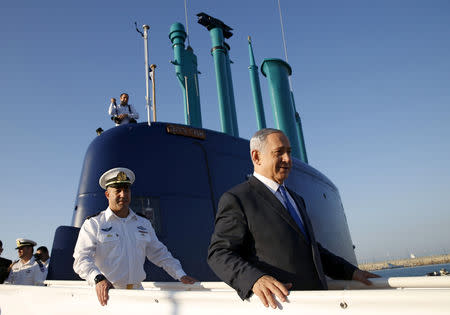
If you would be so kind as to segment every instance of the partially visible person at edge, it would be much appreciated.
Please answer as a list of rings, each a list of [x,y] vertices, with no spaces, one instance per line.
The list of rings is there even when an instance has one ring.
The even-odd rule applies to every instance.
[[[1,285],[8,276],[9,272],[9,268],[12,262],[11,260],[1,257],[0,258],[0,283]],[[0,241],[0,255],[2,254],[3,250],[3,244],[1,240]]]
[[[304,199],[284,185],[292,167],[291,148],[288,138],[278,129],[263,129],[255,133],[250,142],[250,151],[254,169],[253,175],[246,181],[224,193],[219,202],[215,225],[208,252],[208,263],[214,272],[225,282],[235,289],[242,299],[248,299],[254,292],[266,307],[277,308],[275,296],[284,303],[290,290],[319,290],[328,289],[324,274],[335,279],[354,279],[370,285],[369,278],[378,277],[374,274],[360,270],[355,266],[328,251],[317,242],[310,220],[307,214]]]
[[[120,96],[120,103],[118,106],[116,103],[116,99],[111,97],[111,102],[109,108],[108,113],[111,117],[111,121],[112,119],[115,123],[117,127],[122,124],[132,123],[136,123],[139,115],[133,106],[134,105],[128,104],[129,96],[127,93],[122,93]]]
[[[21,238],[16,240],[18,254],[19,260],[16,261],[11,265],[9,275],[5,282],[5,283],[19,285],[43,285],[47,274],[47,268],[39,260],[35,260],[33,253],[33,247],[37,245],[34,241],[27,239]]]
[[[46,268],[45,280],[47,278],[49,263],[50,263],[50,259],[49,252],[46,246],[41,246],[39,247],[38,247],[34,256],[36,260],[37,260],[41,261]]]
[[[46,268],[48,268],[50,261],[49,251],[48,250],[46,246],[39,246],[36,251],[35,258],[39,260],[43,263]]]
[[[144,268],[144,263],[146,257],[154,264],[164,269],[169,275],[185,284],[192,284],[198,280],[185,274],[179,261],[173,257],[164,244],[159,241],[149,220],[138,215],[129,208],[131,200],[131,186],[135,179],[135,174],[127,168],[114,168],[104,173],[99,180],[101,188],[106,189],[105,194],[109,204],[108,208],[91,217],[87,218],[81,227],[73,256],[75,258],[73,267],[75,272],[82,278],[95,285],[97,296],[101,305],[106,305],[109,298],[108,290],[112,288],[121,289],[143,289],[141,282],[147,277]]]

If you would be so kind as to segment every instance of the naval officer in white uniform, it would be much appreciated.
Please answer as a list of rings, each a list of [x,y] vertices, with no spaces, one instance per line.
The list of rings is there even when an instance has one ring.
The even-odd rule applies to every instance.
[[[33,247],[36,246],[36,242],[28,239],[21,238],[16,240],[17,247],[16,248],[18,251],[19,260],[13,263],[8,277],[5,281],[6,284],[25,285],[43,285],[47,274],[47,269],[39,260],[35,260],[35,258],[33,255]]]
[[[164,244],[159,241],[149,220],[137,215],[129,207],[131,200],[131,186],[135,179],[135,174],[127,168],[114,168],[104,173],[99,180],[99,184],[105,190],[105,195],[110,206],[105,210],[92,217],[88,217],[82,225],[74,251],[74,270],[81,278],[85,279],[91,284],[95,284],[98,299],[101,305],[106,305],[109,297],[108,292],[109,288],[124,289],[142,289],[142,282],[146,276],[143,266],[146,257],[154,264],[163,268],[169,275],[185,284],[191,284],[197,281],[184,272],[179,261],[173,257]]]
[[[132,123],[136,123],[139,117],[138,113],[132,104],[128,104],[129,96],[127,93],[122,93],[120,96],[120,103],[118,106],[116,103],[116,99],[111,97],[111,102],[107,113],[111,116],[111,120],[115,121],[116,126],[123,124]]]

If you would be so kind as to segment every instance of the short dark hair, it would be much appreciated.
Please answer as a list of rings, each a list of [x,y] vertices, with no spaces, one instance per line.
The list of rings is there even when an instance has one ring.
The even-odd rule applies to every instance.
[[[35,250],[38,251],[44,252],[48,254],[49,253],[47,247],[45,246],[41,246]]]
[[[121,97],[124,95],[130,96],[128,95],[130,94],[123,92],[125,93],[121,93],[120,96]]]
[[[0,247],[4,246],[3,245],[2,241],[0,239]]]

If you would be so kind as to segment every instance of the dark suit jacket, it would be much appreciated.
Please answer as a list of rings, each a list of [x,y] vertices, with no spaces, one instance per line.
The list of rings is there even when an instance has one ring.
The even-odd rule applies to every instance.
[[[9,273],[8,269],[12,262],[11,260],[0,257],[0,284],[2,284],[7,278],[9,274]]]
[[[324,273],[335,279],[350,279],[356,267],[339,257],[331,253],[316,242],[310,221],[305,210],[305,204],[303,198],[288,189],[300,212],[310,239],[308,242],[286,209],[270,190],[253,175],[249,180],[231,189],[221,197],[216,217],[215,226],[208,252],[208,264],[221,279],[235,289],[242,299],[251,297],[253,284],[263,275],[271,275],[281,282],[294,284],[292,290],[314,290],[327,289]]]

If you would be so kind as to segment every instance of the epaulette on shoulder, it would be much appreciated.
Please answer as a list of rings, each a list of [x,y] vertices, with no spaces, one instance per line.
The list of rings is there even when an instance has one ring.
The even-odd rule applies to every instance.
[[[135,212],[136,214],[137,215],[149,221],[150,221],[144,214],[137,212]]]
[[[98,216],[102,211],[99,211],[99,212],[93,215],[86,217],[86,221],[87,220],[94,217]]]

